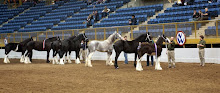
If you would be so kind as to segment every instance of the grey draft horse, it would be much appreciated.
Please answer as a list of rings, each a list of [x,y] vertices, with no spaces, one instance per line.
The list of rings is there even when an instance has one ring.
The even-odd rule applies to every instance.
[[[115,31],[114,33],[109,36],[106,40],[102,41],[95,41],[97,40],[91,41],[88,45],[88,49],[89,51],[88,56],[86,60],[85,66],[92,67],[91,60],[91,58],[96,50],[100,52],[107,52],[108,58],[107,56],[106,65],[114,65],[114,63],[112,61],[111,57],[113,49],[113,44],[117,38],[124,40],[124,39],[120,34]]]

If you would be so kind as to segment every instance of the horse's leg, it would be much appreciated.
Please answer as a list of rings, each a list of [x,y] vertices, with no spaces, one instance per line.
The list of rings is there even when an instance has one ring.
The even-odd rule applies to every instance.
[[[117,60],[121,52],[122,51],[118,51],[116,52],[115,61],[115,65],[114,63],[115,69],[118,69],[119,68],[117,62]]]
[[[54,51],[56,52],[55,55],[55,60],[56,64],[60,64],[59,63],[57,56],[59,50]]]
[[[47,54],[47,59],[46,63],[50,63],[49,58],[50,49],[49,51],[48,49]]]
[[[135,53],[134,65],[134,67],[136,67],[136,63],[137,57],[137,53]]]
[[[80,60],[79,59],[79,50],[77,50],[75,52],[76,54],[76,58],[75,63],[77,64],[81,64]]]
[[[28,51],[25,56],[25,62],[23,63],[27,64],[30,63],[30,54],[32,50],[28,50]]]
[[[24,63],[27,64],[28,62],[28,57],[30,50],[27,50],[27,51],[25,55],[25,59]]]
[[[86,66],[91,67],[92,67],[91,60],[92,55],[93,57],[94,52],[90,52],[88,56],[87,64],[89,64]]]
[[[107,52],[108,57],[106,61],[106,65],[114,65],[114,63],[112,61],[112,57],[111,59],[112,52]]]
[[[22,53],[20,61],[22,64],[24,61],[24,56],[25,50],[22,50]]]
[[[6,63],[10,63],[9,58],[8,60],[8,55],[11,50],[9,49],[5,49],[5,57],[3,62]]]
[[[71,58],[71,51],[69,51],[68,63],[72,63]]]
[[[31,50],[29,58],[30,59],[29,62],[30,64],[32,61],[33,50],[32,52]]]
[[[67,60],[66,62],[67,58],[67,52],[65,52],[64,63],[67,63]]]
[[[59,53],[60,59],[60,63],[58,64],[63,65],[64,65],[63,59],[65,51],[64,53],[64,51],[60,51]]]
[[[53,57],[52,64],[56,64],[55,59],[56,54],[56,50],[53,49]]]
[[[157,57],[155,66],[155,70],[162,70],[162,67],[160,65],[160,57]]]
[[[138,58],[136,68],[137,71],[142,71],[143,69],[141,64],[141,60],[143,56],[145,53],[141,53],[137,54],[138,56]]]

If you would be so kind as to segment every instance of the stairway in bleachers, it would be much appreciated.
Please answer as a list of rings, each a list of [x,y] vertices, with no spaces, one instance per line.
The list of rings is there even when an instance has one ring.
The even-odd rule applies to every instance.
[[[136,19],[137,17],[138,22],[143,22],[147,20],[147,16],[148,17],[155,15],[155,12],[159,11],[163,9],[163,5],[161,4],[159,4],[157,5],[142,6],[140,7],[124,8],[116,10],[116,13],[112,14],[109,15],[108,18],[104,19],[99,23],[94,24],[93,27],[103,27],[120,26],[124,26],[129,25],[128,22],[129,19],[131,19],[131,15],[135,15]]]
[[[68,18],[64,21],[66,22],[61,22],[57,25],[59,26],[55,26],[51,29],[53,30],[57,30],[72,29],[81,29],[86,28],[86,24],[83,23],[87,21],[86,20],[90,13],[91,15],[93,12],[93,11],[97,10],[100,16],[99,15],[99,19],[101,19],[101,13],[105,6],[106,6],[111,9],[109,10],[112,12],[116,10],[116,8],[119,8],[120,7],[125,3],[129,2],[131,0],[111,0],[111,2],[107,3],[92,5],[90,5],[86,8],[79,11],[79,13],[75,14],[70,18]],[[94,20],[92,20],[91,24],[94,24]]]
[[[207,0],[201,0],[204,2],[199,2],[199,0],[197,0],[198,2],[197,1],[196,5],[179,6],[175,6],[171,8],[167,8],[169,9],[165,10],[165,13],[162,13],[158,15],[156,19],[150,19],[152,20],[148,21],[148,24],[166,23],[177,22],[182,22],[191,21],[188,19],[191,19],[193,14],[193,10],[197,10],[197,12],[200,10],[204,13],[206,7],[210,8],[209,9],[209,14],[210,12],[211,16],[216,17],[220,14],[220,3],[206,3],[203,1],[209,1]]]

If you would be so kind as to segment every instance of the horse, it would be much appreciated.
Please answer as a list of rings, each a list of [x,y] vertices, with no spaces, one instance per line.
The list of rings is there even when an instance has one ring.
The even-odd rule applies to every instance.
[[[42,41],[32,41],[27,43],[27,53],[25,54],[26,58],[25,56],[25,62],[23,63],[31,63],[32,59],[32,55],[33,51],[32,50],[34,49],[40,51],[47,51],[47,58],[46,62],[49,63],[50,62],[49,59],[49,55],[51,48],[51,44],[53,41],[60,40],[60,38],[58,37],[52,37],[47,39],[46,39]]]
[[[24,54],[26,50],[26,46],[28,42],[33,41],[33,40],[32,36],[31,38],[28,38],[23,41],[19,43],[10,43],[5,46],[5,57],[3,62],[6,63],[10,63],[9,58],[8,60],[8,55],[10,52],[12,50],[16,52],[22,52],[21,58],[20,61],[21,63],[24,62]]]
[[[81,41],[88,42],[89,40],[86,36],[84,32],[83,34],[81,34],[77,35],[74,39],[69,39],[61,41],[61,47],[59,53],[60,59],[60,63],[58,64],[63,65],[64,65],[64,60],[63,55],[68,52],[69,52],[69,61],[71,61],[70,59],[71,51],[75,51],[76,55],[76,59],[75,62],[76,64],[80,64],[81,63],[79,59],[80,57],[79,58],[79,53],[81,46]]]
[[[116,69],[120,68],[118,66],[117,60],[121,52],[124,51],[126,53],[135,53],[135,57],[134,66],[136,67],[137,49],[140,41],[141,42],[149,42],[151,40],[150,37],[149,33],[145,33],[141,35],[135,39],[131,41],[126,41],[120,40],[116,42],[115,42],[113,46],[116,54],[115,57],[115,64],[114,62],[115,69]]]
[[[53,41],[51,44],[51,48],[53,51],[53,59],[52,64],[58,64],[58,60],[56,55],[57,55],[60,50],[60,49],[62,46],[61,40],[56,40],[58,41]],[[77,36],[74,36],[76,35],[72,36],[67,39],[66,40],[72,40]],[[69,63],[71,63],[70,56],[69,54],[68,64]],[[67,58],[67,54],[66,52],[65,59],[68,59]],[[65,62],[66,60],[63,61]],[[64,41],[65,41],[65,40],[64,40]]]
[[[170,40],[163,35],[164,36],[159,36],[156,43],[155,44],[149,43],[141,43],[140,48],[139,50],[138,48],[138,57],[136,69],[138,71],[142,71],[143,69],[141,65],[141,60],[142,56],[146,53],[149,55],[156,55],[156,59],[155,70],[162,70],[161,66],[160,65],[160,57],[161,55],[163,42],[168,42],[169,44]]]
[[[115,31],[114,33],[109,36],[106,40],[102,41],[95,41],[97,40],[92,41],[88,44],[88,48],[89,52],[88,55],[88,59],[86,59],[86,61],[85,66],[92,67],[91,60],[92,55],[93,55],[96,50],[102,52],[107,52],[108,58],[107,56],[106,65],[115,65],[112,63],[112,59],[110,58],[112,54],[113,46],[113,44],[117,38],[121,38],[119,39],[123,40],[123,38],[120,34]]]

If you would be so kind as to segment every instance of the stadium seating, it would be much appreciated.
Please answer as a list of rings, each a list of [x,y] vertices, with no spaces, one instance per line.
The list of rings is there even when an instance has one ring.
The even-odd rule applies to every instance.
[[[165,11],[165,13],[162,13],[158,15],[156,19],[150,19],[152,20],[148,21],[148,24],[166,23],[177,22],[182,22],[189,21],[189,19],[192,19],[193,11],[193,10],[197,10],[197,13],[200,9],[204,14],[204,8],[208,7],[210,16],[215,17],[219,15],[220,13],[220,3],[199,3],[195,5],[192,5],[182,6],[167,8]],[[206,0],[202,0],[204,1]]]
[[[210,36],[215,36],[216,34],[216,26],[210,26],[206,29],[205,30],[205,35]],[[218,22],[218,35],[220,35],[220,22]]]
[[[24,11],[26,9],[32,6],[34,4],[27,2],[15,9],[9,9],[8,10],[7,5],[2,5],[1,3],[0,8],[0,24],[1,24],[9,20],[10,19],[11,19],[16,16],[20,13]],[[12,33],[16,30],[18,30],[21,26],[25,26],[23,25],[27,23],[20,21],[16,21],[12,23],[5,24],[1,27],[0,28],[0,33]]]
[[[109,18],[104,19],[99,23],[94,24],[93,27],[104,27],[119,26],[123,26],[128,25],[128,20],[131,19],[131,15],[135,15],[138,20],[138,22],[143,22],[147,20],[147,17],[153,16],[157,10],[158,11],[159,11],[163,9],[163,5],[161,4],[159,4],[157,5],[142,6],[140,7],[125,8],[119,9],[115,12],[117,13],[112,14],[109,16],[107,17]],[[115,21],[116,20],[118,21]]]
[[[59,26],[55,26],[51,29],[53,30],[57,30],[72,29],[79,29],[86,28],[86,24],[83,22],[86,22],[86,20],[90,13],[91,15],[93,12],[93,11],[97,10],[99,14],[99,19],[101,19],[101,12],[104,8],[106,5],[110,10],[112,12],[116,10],[116,8],[117,8],[121,6],[125,3],[126,3],[131,0],[111,0],[111,2],[107,3],[100,4],[96,5],[90,5],[86,8],[85,9],[81,9],[78,14],[74,14],[71,18],[68,18],[64,21],[66,22],[62,22],[57,25]],[[91,23],[92,25],[94,22],[94,20],[92,20]],[[71,6],[73,6],[72,3]],[[92,7],[96,6],[95,7],[95,8]]]

